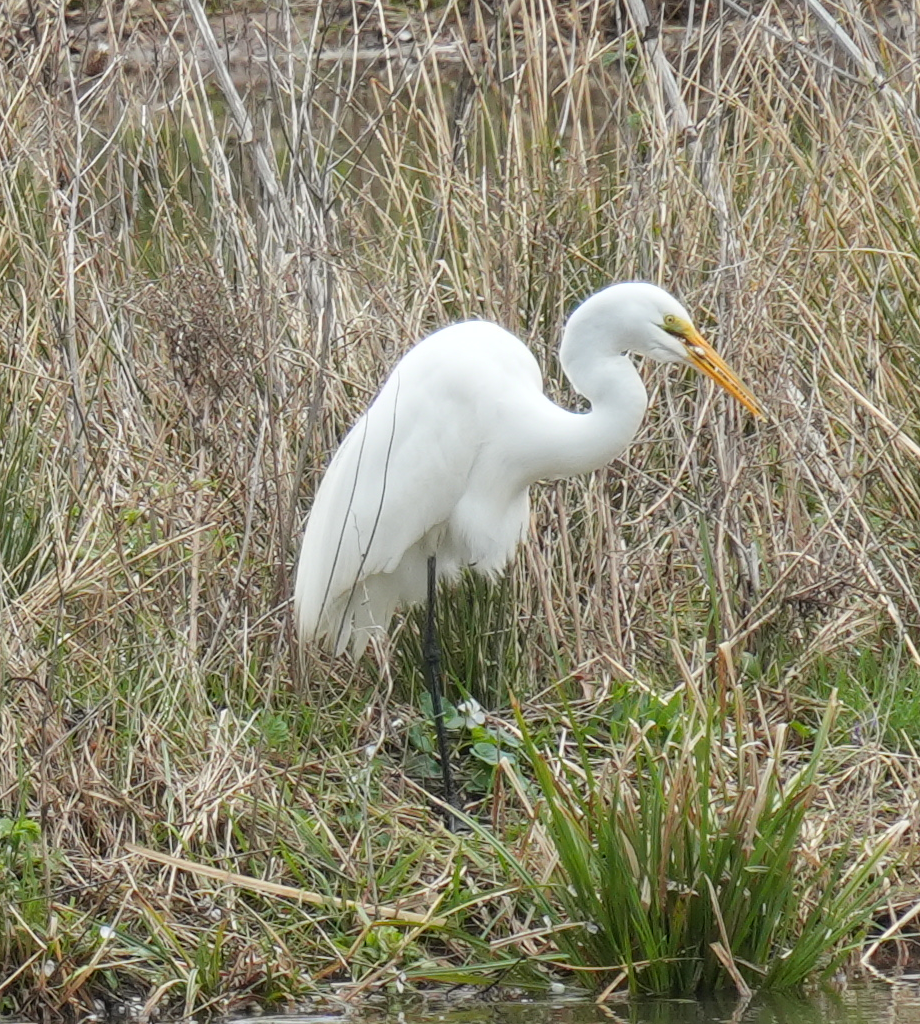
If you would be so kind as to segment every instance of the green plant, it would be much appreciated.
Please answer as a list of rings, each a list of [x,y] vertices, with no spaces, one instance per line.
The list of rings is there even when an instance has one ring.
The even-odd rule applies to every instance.
[[[884,876],[879,864],[893,842],[893,835],[864,852],[852,842],[817,860],[806,848],[804,826],[815,799],[837,705],[831,699],[809,751],[787,749],[787,732],[782,726],[770,737],[757,737],[746,722],[741,690],[732,693],[733,717],[722,720],[715,702],[704,703],[699,693],[686,693],[680,732],[654,744],[638,723],[624,752],[599,765],[589,758],[585,735],[574,729],[580,757],[553,766],[527,738],[526,744],[546,801],[545,825],[559,858],[554,892],[568,926],[557,935],[571,967],[584,970],[598,988],[627,981],[631,991],[696,996],[726,987],[776,989],[796,988],[813,974],[828,975],[857,944],[877,904]]]
[[[48,904],[46,896],[45,875],[39,824],[30,817],[0,817],[0,903],[4,908],[6,926],[0,932],[0,957],[26,959],[36,951],[36,930],[41,934],[47,922]]]

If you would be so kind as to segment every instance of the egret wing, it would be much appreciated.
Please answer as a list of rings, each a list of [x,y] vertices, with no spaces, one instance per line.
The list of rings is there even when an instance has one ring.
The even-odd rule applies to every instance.
[[[304,536],[295,591],[299,632],[305,637],[324,638],[338,652],[348,644],[353,628],[385,630],[396,607],[424,598],[424,540],[447,521],[461,494],[475,454],[468,434],[457,430],[450,406],[430,391],[407,386],[409,376],[397,369],[368,411],[358,420],[331,461],[317,493]]]
[[[351,429],[331,462],[318,489],[305,532],[295,588],[296,616],[301,637],[325,640],[338,653],[352,640],[355,650],[363,649],[371,632],[386,629],[396,607],[424,600],[427,557],[437,553],[440,574],[455,571],[463,555],[450,545],[449,524],[479,467],[476,486],[482,488],[483,453],[495,450],[504,436],[495,415],[520,389],[542,399],[542,381],[535,359],[521,342],[495,324],[470,322],[443,329],[418,344],[399,362],[372,405]]]

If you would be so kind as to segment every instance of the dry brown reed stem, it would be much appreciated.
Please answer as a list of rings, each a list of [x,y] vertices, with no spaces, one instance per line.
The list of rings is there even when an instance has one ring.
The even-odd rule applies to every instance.
[[[217,880],[234,887],[255,891],[319,907],[330,907],[359,913],[369,918],[426,925],[434,928],[443,927],[446,923],[444,918],[408,911],[401,908],[358,903],[271,882],[193,862],[185,858],[178,857],[128,843],[124,845],[127,852],[166,866]]]

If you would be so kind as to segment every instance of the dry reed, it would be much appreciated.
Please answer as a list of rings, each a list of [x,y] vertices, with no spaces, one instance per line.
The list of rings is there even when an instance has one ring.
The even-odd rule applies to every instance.
[[[835,823],[871,836],[903,817],[916,827],[916,764],[887,716],[920,680],[917,527],[920,510],[920,317],[920,133],[914,116],[916,35],[900,24],[862,24],[848,4],[827,23],[770,1],[750,15],[700,4],[695,24],[669,27],[658,55],[602,3],[568,7],[525,0],[495,20],[475,2],[408,17],[408,29],[357,4],[278,14],[262,39],[256,91],[242,66],[212,87],[223,46],[156,14],[135,26],[105,2],[106,56],[90,63],[72,25],[45,7],[6,45],[0,71],[0,376],[3,381],[0,452],[0,817],[39,822],[40,838],[22,832],[6,886],[0,1005],[35,1013],[85,1007],[114,979],[152,1015],[161,1003],[194,1012],[227,998],[298,998],[332,976],[367,988],[409,975],[427,979],[471,956],[469,935],[450,930],[430,949],[412,932],[391,936],[334,908],[315,916],[157,868],[123,851],[127,841],[367,905],[402,901],[506,938],[531,929],[526,893],[508,896],[500,864],[476,849],[458,882],[456,840],[438,833],[399,760],[414,712],[391,673],[292,651],[288,579],[303,514],[327,456],[401,353],[429,329],[461,317],[493,317],[532,345],[555,399],[573,405],[554,358],[561,322],[579,298],[613,279],[648,278],[679,294],[771,413],[759,426],[704,383],[646,364],[652,406],[640,436],[619,463],[590,477],[537,488],[532,529],[502,597],[511,632],[527,636],[513,680],[529,721],[555,721],[554,683],[565,676],[588,707],[603,707],[625,680],[639,693],[706,679],[719,648],[770,722],[815,723],[829,672],[853,680],[850,732],[837,735],[839,771],[822,780],[823,842],[835,843]],[[323,44],[377,31],[392,59],[323,61]],[[519,813],[527,794],[496,788],[492,820]],[[145,32],[158,38],[158,63],[142,66],[132,49]],[[864,85],[865,61],[885,71],[885,89]],[[868,681],[859,675],[866,651],[879,667]],[[398,756],[367,761],[368,742]]]

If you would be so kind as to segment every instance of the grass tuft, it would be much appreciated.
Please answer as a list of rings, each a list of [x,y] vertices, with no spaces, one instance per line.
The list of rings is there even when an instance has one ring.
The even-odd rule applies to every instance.
[[[728,718],[702,702],[700,693],[671,695],[680,705],[680,721],[665,737],[653,738],[649,727],[633,722],[628,743],[599,764],[589,753],[590,734],[572,723],[576,761],[540,756],[532,740],[525,741],[545,799],[545,828],[559,861],[552,889],[566,924],[557,937],[570,965],[602,991],[625,985],[633,992],[690,997],[732,986],[745,996],[756,988],[778,990],[799,988],[807,978],[830,976],[858,944],[880,904],[885,874],[879,867],[906,828],[903,821],[853,861],[850,842],[819,858],[813,850],[824,845],[806,816],[813,811],[837,706],[832,696],[810,749],[788,749],[786,729],[760,736],[745,714],[742,692],[734,691]]]

